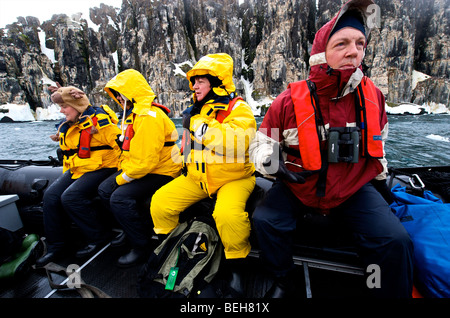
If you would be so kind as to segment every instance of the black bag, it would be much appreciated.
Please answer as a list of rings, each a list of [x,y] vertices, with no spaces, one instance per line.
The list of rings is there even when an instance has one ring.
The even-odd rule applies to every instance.
[[[215,225],[214,220],[210,217],[198,217],[181,224],[176,228],[170,234],[154,251],[140,273],[138,279],[138,293],[140,297],[151,298],[177,298],[196,297],[211,282],[218,272],[222,256],[223,247]]]

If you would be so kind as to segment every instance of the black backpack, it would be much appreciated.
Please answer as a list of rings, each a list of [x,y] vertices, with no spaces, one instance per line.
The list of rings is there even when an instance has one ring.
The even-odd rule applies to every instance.
[[[211,282],[218,272],[222,256],[223,247],[213,219],[209,217],[200,216],[179,225],[169,235],[154,251],[151,255],[147,263],[143,266],[138,278],[138,293],[140,297],[151,298],[177,298],[196,297]]]

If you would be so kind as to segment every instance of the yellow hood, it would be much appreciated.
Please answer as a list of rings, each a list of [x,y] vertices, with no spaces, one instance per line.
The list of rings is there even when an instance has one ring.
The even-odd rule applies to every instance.
[[[111,90],[112,89],[122,94],[134,104],[133,112],[139,115],[146,114],[151,106],[153,101],[156,97],[156,96],[149,84],[141,73],[133,69],[128,69],[118,74],[107,83],[104,89],[123,109],[123,106],[115,97]]]
[[[215,54],[210,54],[202,57],[194,66],[191,70],[186,73],[186,76],[189,81],[190,90],[194,90],[191,81],[191,77],[209,74],[218,78],[222,81],[222,85],[219,87],[214,87],[213,89],[216,94],[220,96],[226,96],[235,91],[236,90],[235,86],[233,82],[233,59],[228,54],[224,53],[219,53]]]

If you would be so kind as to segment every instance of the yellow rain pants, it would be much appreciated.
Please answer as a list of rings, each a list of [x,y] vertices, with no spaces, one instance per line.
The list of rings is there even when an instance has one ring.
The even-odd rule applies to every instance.
[[[255,177],[253,176],[247,178],[231,181],[222,186],[217,192],[217,199],[213,214],[214,219],[225,250],[225,255],[227,259],[244,258],[249,254],[251,248],[249,240],[251,226],[248,214],[245,210],[246,203],[255,186]],[[168,234],[178,225],[180,213],[193,204],[209,196],[206,192],[188,176],[182,175],[160,188],[153,196],[150,210],[154,225],[154,230],[156,234]]]

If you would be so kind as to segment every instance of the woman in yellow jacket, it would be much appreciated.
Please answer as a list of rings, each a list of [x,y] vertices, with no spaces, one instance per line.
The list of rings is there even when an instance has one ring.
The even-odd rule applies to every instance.
[[[65,121],[59,124],[57,134],[50,136],[54,141],[58,141],[63,155],[63,174],[45,191],[43,200],[44,226],[47,245],[47,253],[36,261],[37,266],[43,266],[49,262],[59,260],[65,253],[64,246],[66,240],[68,217],[80,228],[86,239],[87,245],[76,253],[76,257],[87,257],[92,255],[111,239],[111,233],[99,219],[98,213],[93,206],[93,199],[97,194],[97,189],[100,183],[112,174],[117,171],[118,158],[121,150],[115,140],[120,132],[117,126],[118,118],[108,106],[96,107],[91,106],[84,92],[74,87],[58,87],[50,87],[52,101],[61,107],[61,112],[66,116]]]
[[[147,202],[156,190],[180,174],[181,164],[178,147],[175,143],[178,137],[175,125],[167,115],[170,111],[164,106],[154,102],[156,96],[148,83],[141,73],[131,68],[118,74],[106,84],[105,91],[122,107],[124,114],[121,125],[122,133],[119,139],[121,143],[122,152],[119,161],[119,171],[103,182],[99,188],[99,194],[104,204],[108,206],[123,229],[127,239],[131,245],[131,250],[119,258],[118,265],[122,267],[131,266],[144,259],[148,256],[152,227]]]
[[[207,197],[217,197],[213,214],[225,251],[225,255],[232,268],[233,277],[231,287],[238,293],[242,292],[237,271],[233,271],[249,253],[251,248],[249,243],[250,225],[248,214],[245,210],[246,202],[255,187],[254,166],[249,160],[248,153],[249,142],[253,139],[256,128],[256,122],[250,106],[240,98],[236,98],[233,80],[233,60],[229,55],[222,53],[203,56],[186,75],[193,93],[193,105],[185,111],[184,125],[186,136],[182,145],[182,149],[186,174],[182,175],[156,192],[151,203],[151,213],[156,234],[168,234],[178,225],[180,213],[196,202]]]

